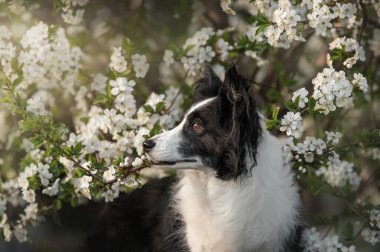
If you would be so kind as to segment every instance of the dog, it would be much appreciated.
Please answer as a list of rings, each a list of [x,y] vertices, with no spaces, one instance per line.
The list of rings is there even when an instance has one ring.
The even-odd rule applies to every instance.
[[[180,123],[174,128],[144,141],[143,148],[147,156],[155,166],[176,169],[178,175],[151,181],[131,193],[122,195],[118,200],[108,206],[96,231],[87,242],[89,251],[189,251],[193,252],[276,251],[302,251],[300,240],[302,227],[301,206],[298,188],[294,183],[290,165],[284,162],[282,148],[278,139],[267,132],[252,94],[249,82],[238,73],[237,68],[234,66],[226,71],[224,81],[220,80],[210,67],[206,68],[202,77],[195,83],[193,104]]]

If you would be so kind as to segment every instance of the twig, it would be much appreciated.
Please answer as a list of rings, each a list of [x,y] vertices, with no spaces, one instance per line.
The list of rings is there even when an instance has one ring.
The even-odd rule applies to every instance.
[[[152,167],[150,166],[152,165],[144,164],[146,165],[137,166],[133,168],[128,169],[125,173],[123,177],[125,178],[131,175],[132,174],[136,174],[140,172],[142,170],[146,168]],[[111,184],[117,181],[117,179],[114,179],[110,181],[104,184]]]
[[[47,137],[47,138],[51,144],[53,144],[61,153],[62,154],[71,161],[79,168],[85,172],[90,176],[102,183],[104,186],[105,184],[105,183],[102,179],[97,176],[93,174],[87,169],[85,168],[80,164],[73,158],[64,150],[60,146],[50,139],[50,137]]]
[[[167,109],[165,109],[165,113],[168,114],[169,114],[169,113],[171,109],[174,105],[177,99],[181,93],[181,90],[179,89],[176,95],[172,101]]]

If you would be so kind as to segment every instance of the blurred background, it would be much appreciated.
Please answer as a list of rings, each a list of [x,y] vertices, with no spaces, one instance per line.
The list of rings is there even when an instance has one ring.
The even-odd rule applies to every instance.
[[[146,54],[151,67],[142,84],[135,87],[138,92],[137,101],[141,104],[153,92],[160,93],[171,85],[183,87],[194,82],[195,77],[186,76],[186,72],[177,64],[169,67],[164,64],[162,58],[165,49],[181,48],[186,39],[202,27],[211,27],[215,29],[223,29],[229,26],[243,30],[250,13],[245,4],[237,4],[238,16],[229,16],[222,11],[219,0],[125,0],[121,1],[103,0],[91,0],[85,7],[84,19],[80,25],[73,26],[64,22],[59,14],[60,1],[41,0],[31,1],[29,6],[23,8],[18,5],[3,7],[14,3],[0,0],[0,23],[8,27],[15,36],[21,37],[30,26],[41,20],[47,24],[63,26],[71,43],[82,48],[86,54],[85,67],[91,72],[107,72],[111,47],[126,44],[126,38],[133,42],[132,50]],[[263,52],[264,58],[269,60],[269,64],[262,66],[242,55],[229,62],[238,64],[245,75],[257,84],[255,88],[255,96],[264,112],[273,104],[280,106],[291,97],[291,92],[301,87],[312,89],[311,81],[326,64],[326,55],[328,51],[328,43],[311,32],[306,32],[307,43],[294,43],[289,50],[281,49]],[[14,238],[9,244],[0,239],[0,252],[42,252],[79,251],[86,233],[95,223],[104,203],[91,202],[77,207],[64,206],[56,216],[49,216],[38,227],[30,229],[30,242],[20,244]],[[350,142],[350,136],[355,136],[357,129],[379,128],[380,118],[379,114],[380,108],[378,100],[367,101],[365,97],[359,95],[358,99],[362,104],[359,110],[354,109],[341,113],[334,113],[328,117],[319,119],[320,128],[336,128],[348,135],[346,142]],[[17,134],[14,129],[15,121],[0,105],[0,158],[7,160],[7,166],[0,167],[2,178],[15,176],[15,167],[26,149],[17,152],[6,150],[10,138],[15,138],[18,145]],[[333,216],[341,212],[345,201],[323,193],[315,198],[309,190],[303,190],[302,195],[305,206],[305,216],[308,221],[314,215]],[[372,175],[371,170],[374,166],[379,170],[379,160],[369,159],[370,153],[362,153],[356,158],[356,162],[363,165],[361,176],[370,181],[360,188],[358,193],[362,199],[370,198],[375,205],[380,204],[379,183],[379,173]],[[65,122],[71,129],[75,129],[72,113],[77,113],[70,106],[75,102],[75,97],[64,97],[57,91],[51,91],[57,103],[63,108],[57,114],[57,120]],[[358,251],[380,251],[380,246],[367,247],[365,241],[357,243]],[[377,82],[369,83],[371,90],[378,98],[380,84]],[[213,68],[222,76],[226,66],[214,63]],[[375,67],[375,71],[380,62],[376,60],[367,61]],[[313,120],[305,120],[305,124],[314,124]],[[311,135],[315,133],[313,127],[308,127]],[[40,7],[34,8],[33,3],[38,3]]]

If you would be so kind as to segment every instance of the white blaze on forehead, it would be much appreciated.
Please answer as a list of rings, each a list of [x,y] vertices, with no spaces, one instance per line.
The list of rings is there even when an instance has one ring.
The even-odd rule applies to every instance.
[[[200,108],[207,105],[217,98],[218,97],[211,97],[213,98],[209,98],[198,103],[191,107],[187,113],[186,114],[184,118],[185,119],[186,119],[188,115],[199,108]]]

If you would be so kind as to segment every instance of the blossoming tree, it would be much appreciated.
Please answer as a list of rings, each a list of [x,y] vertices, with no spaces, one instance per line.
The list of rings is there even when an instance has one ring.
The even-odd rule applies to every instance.
[[[340,1],[320,0],[264,0],[178,1],[173,9],[167,1],[132,1],[128,4],[83,0],[28,1],[19,0],[0,0],[0,231],[5,241],[16,239],[20,242],[28,242],[28,229],[42,221],[44,216],[56,216],[64,204],[75,206],[92,201],[110,203],[122,193],[138,187],[150,176],[143,173],[151,164],[142,151],[143,140],[177,124],[191,102],[191,85],[206,63],[222,76],[228,65],[237,64],[251,82],[266,119],[266,128],[282,138],[287,161],[291,162],[305,203],[305,217],[309,225],[304,231],[303,240],[306,251],[355,251],[376,246],[380,241],[380,198],[378,181],[380,168],[380,116],[379,112],[380,82],[380,2],[375,0]],[[171,24],[175,31],[165,31],[165,21],[152,24],[163,16],[157,15],[160,2],[174,19],[188,20],[177,26]],[[338,202],[339,207],[329,208],[324,205],[325,200]],[[123,14],[115,15],[120,9],[124,10]]]

